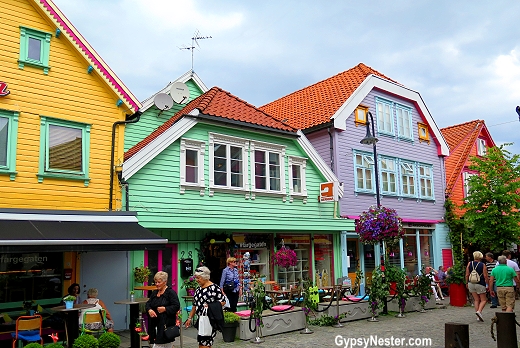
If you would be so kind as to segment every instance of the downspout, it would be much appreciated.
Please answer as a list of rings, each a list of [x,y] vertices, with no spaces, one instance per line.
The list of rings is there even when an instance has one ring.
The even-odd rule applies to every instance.
[[[125,189],[125,211],[129,211],[129,183],[125,180],[122,177],[122,173],[120,170],[118,173],[118,179],[121,185],[123,185]]]
[[[115,121],[112,127],[111,151],[110,174],[109,202],[109,211],[113,211],[113,206],[112,202],[113,192],[114,169],[115,145],[115,134],[117,126],[123,124],[135,123],[139,121],[142,114],[142,112],[138,110],[134,114],[127,117],[125,121]]]
[[[332,126],[327,129],[329,135],[329,139],[330,161],[330,167],[333,172],[335,172],[334,169],[334,151],[333,136],[331,130]]]

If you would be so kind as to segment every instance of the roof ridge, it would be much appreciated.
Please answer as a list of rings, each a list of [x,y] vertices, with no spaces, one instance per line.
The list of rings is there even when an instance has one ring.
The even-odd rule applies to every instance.
[[[477,119],[477,120],[468,121],[463,123],[458,124],[449,126],[447,127],[441,128],[441,131],[463,126],[464,125],[465,125],[478,122],[485,122],[482,120]]]

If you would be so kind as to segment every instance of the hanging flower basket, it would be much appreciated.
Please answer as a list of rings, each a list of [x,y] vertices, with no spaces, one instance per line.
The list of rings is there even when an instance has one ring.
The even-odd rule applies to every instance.
[[[356,222],[356,231],[360,236],[360,241],[365,244],[375,244],[384,241],[390,244],[394,244],[400,240],[404,235],[404,230],[402,226],[402,220],[394,209],[383,207],[371,206],[368,211],[364,211]]]
[[[292,250],[284,246],[283,246],[274,254],[273,259],[274,264],[279,266],[280,267],[286,268],[294,266],[296,266],[298,259],[297,261],[297,256],[294,250]]]

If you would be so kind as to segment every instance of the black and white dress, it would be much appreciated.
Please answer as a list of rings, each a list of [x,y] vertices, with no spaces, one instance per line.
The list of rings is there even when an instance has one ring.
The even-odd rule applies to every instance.
[[[213,283],[205,288],[198,287],[195,292],[194,297],[193,303],[196,307],[196,314],[200,317],[203,313],[204,308],[206,304],[214,302],[225,302],[225,298],[219,286]],[[197,338],[199,345],[204,346],[212,346],[214,342],[214,338],[216,335],[216,330],[214,328],[211,336],[202,336],[198,335]]]

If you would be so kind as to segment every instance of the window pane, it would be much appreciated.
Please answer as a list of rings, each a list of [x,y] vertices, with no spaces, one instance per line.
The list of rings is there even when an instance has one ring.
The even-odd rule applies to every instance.
[[[41,53],[41,47],[42,43],[41,40],[34,38],[30,37],[28,43],[28,59],[34,60],[36,61],[40,61]]]
[[[8,135],[8,129],[9,119],[4,117],[0,117],[0,166],[7,166],[7,155]]]
[[[54,125],[49,125],[49,152],[48,165],[49,169],[55,169],[77,171],[82,171],[82,130],[80,129]]]
[[[185,181],[188,182],[193,183],[197,183],[198,181],[198,152],[194,150],[188,150],[190,149],[186,150],[186,166]]]
[[[278,191],[281,189],[280,186],[280,165],[279,154],[273,153],[269,153],[269,168],[270,186],[270,190],[274,190]]]
[[[226,145],[219,144],[215,144],[214,147],[214,156],[217,157],[225,158],[226,156]]]
[[[292,186],[293,192],[297,193],[301,193],[302,188],[301,185],[301,167],[298,165],[292,165]]]

